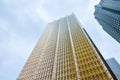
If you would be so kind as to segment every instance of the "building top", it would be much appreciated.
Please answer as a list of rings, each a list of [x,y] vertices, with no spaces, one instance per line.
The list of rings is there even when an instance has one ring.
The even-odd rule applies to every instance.
[[[100,3],[100,5],[104,6],[108,6],[120,8],[120,0],[101,0]]]

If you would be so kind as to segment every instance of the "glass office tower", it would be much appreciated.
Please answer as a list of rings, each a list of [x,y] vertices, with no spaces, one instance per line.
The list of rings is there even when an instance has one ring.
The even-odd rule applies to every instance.
[[[99,4],[95,6],[95,14],[94,12],[95,17],[99,23],[101,26],[102,24],[103,29],[110,35],[120,43],[120,0],[101,0]]]
[[[120,80],[120,64],[114,59],[116,58],[111,58],[106,60],[111,69],[115,75],[117,79],[118,80]]]
[[[112,72],[111,71],[109,67],[106,63],[102,56],[90,38],[86,32],[77,20],[74,14],[71,15],[55,21],[48,24],[44,32],[39,40],[23,68],[20,74],[17,79],[18,80],[115,80],[116,78]]]

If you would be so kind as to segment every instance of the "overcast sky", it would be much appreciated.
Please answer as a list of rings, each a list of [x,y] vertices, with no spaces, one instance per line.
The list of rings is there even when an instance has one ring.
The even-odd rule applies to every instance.
[[[113,57],[120,63],[120,44],[116,41],[110,36],[106,33],[94,18],[94,14],[93,16],[94,10],[94,6],[99,3],[99,0],[0,0],[0,80],[15,80],[20,72],[27,59],[35,45],[44,29],[46,25],[46,24],[50,22],[70,14],[73,13],[75,14],[82,25],[86,30],[100,51],[105,58],[106,59]]]

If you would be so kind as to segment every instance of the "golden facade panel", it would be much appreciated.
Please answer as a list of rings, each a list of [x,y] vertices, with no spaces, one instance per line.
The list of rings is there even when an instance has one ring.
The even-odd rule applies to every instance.
[[[43,34],[39,40],[31,54],[23,68],[20,74],[17,79],[18,80],[115,80],[110,70],[103,60],[103,56],[101,59],[100,53],[97,50],[93,43],[78,21],[77,21],[76,17],[73,14],[71,15],[48,24]]]

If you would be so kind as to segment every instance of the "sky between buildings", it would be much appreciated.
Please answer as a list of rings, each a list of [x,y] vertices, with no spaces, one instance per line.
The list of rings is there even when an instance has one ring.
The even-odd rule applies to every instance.
[[[100,0],[0,0],[0,80],[15,80],[17,77],[22,68],[35,45],[44,29],[47,24],[48,23],[55,20],[70,14],[73,13],[74,13],[82,25],[86,30],[100,51],[104,57],[105,59],[113,57],[120,63],[120,44],[116,41],[110,36],[105,32],[95,19],[93,14],[94,12],[94,6],[99,3]]]

